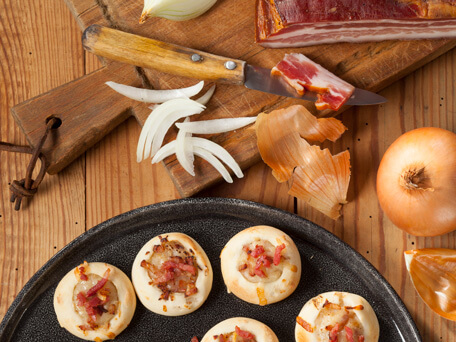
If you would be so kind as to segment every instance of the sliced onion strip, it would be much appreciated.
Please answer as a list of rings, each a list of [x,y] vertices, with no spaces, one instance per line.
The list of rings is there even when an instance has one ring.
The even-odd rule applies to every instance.
[[[192,86],[184,88],[174,89],[162,89],[158,90],[150,89],[139,88],[117,83],[115,82],[109,81],[105,83],[114,90],[123,95],[131,99],[142,102],[149,103],[162,103],[169,100],[179,98],[189,98],[199,93],[202,89],[204,85],[204,81],[200,81],[200,82]]]
[[[181,165],[187,172],[193,176],[195,176],[194,167],[194,161],[193,148],[191,144],[191,139],[192,134],[187,132],[186,130],[179,130],[176,139],[176,157],[178,161]],[[188,122],[189,118],[187,117],[184,122]]]
[[[204,105],[208,104],[207,103],[211,98],[215,91],[216,85],[215,87],[215,84],[209,88],[207,92],[200,97],[195,100],[196,101]]]
[[[194,154],[202,158],[212,165],[222,176],[226,182],[231,183],[233,182],[232,178],[227,170],[223,164],[212,154],[208,151],[204,149],[194,145],[193,150]]]
[[[191,99],[173,99],[161,105],[168,104],[173,107],[164,115],[159,117],[155,126],[151,129],[149,137],[146,141],[145,154],[149,151],[148,148],[151,147],[151,155],[153,156],[160,148],[163,142],[165,136],[170,127],[174,124],[174,122],[182,118],[201,113],[205,108],[205,106]],[[148,145],[149,140],[152,142],[152,146]]]
[[[153,164],[160,162],[175,153],[176,153],[176,147],[177,143],[176,140],[174,140],[170,142],[161,147],[159,151],[155,154],[151,161],[152,165]]]
[[[221,146],[207,139],[196,137],[186,138],[186,144],[192,145],[193,153],[198,156],[199,156],[209,162],[223,177],[227,182],[231,183],[232,179],[225,167],[221,163],[217,158],[221,160],[232,169],[238,178],[243,178],[243,173],[239,166],[232,156]],[[162,147],[161,148],[152,159],[152,163],[158,163],[174,153],[176,153],[177,145],[177,141],[175,139]]]
[[[197,121],[181,123],[176,123],[177,127],[193,134],[213,134],[222,133],[230,131],[241,128],[250,124],[256,121],[256,117],[243,117],[239,118],[231,118],[208,120]]]
[[[210,140],[198,137],[192,137],[191,140],[194,147],[199,147],[205,149],[213,154],[231,168],[235,174],[238,178],[242,178],[244,176],[242,171],[238,164],[225,148]]]
[[[206,107],[192,100],[179,98],[167,101],[155,108],[147,118],[139,138],[137,150],[137,161],[139,162],[147,158],[151,155],[152,145],[155,141],[155,148],[153,151],[152,156],[156,153],[163,141],[165,135],[171,125],[180,118],[199,113]],[[156,135],[158,135],[157,141],[156,139]]]

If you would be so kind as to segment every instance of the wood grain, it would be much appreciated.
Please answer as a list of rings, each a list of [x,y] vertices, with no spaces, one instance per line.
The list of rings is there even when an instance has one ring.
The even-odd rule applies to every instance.
[[[17,294],[29,279],[50,257],[85,230],[85,200],[84,196],[85,174],[85,161],[81,159],[74,163],[63,172],[55,176],[47,176],[40,187],[39,193],[31,200],[25,200],[22,211],[15,212],[9,200],[10,193],[8,187],[11,180],[24,178],[29,156],[1,152],[0,159],[1,204],[0,209],[0,275],[2,280],[0,287],[0,315],[3,316]],[[32,2],[3,1],[0,5],[0,20],[1,40],[0,59],[1,109],[0,116],[1,140],[19,144],[26,144],[25,137],[15,123],[10,114],[10,108],[19,103],[84,75],[83,50],[79,43],[80,35],[70,12],[62,2],[48,1]]]
[[[376,91],[382,88],[451,48],[456,44],[456,40],[398,41],[358,44],[341,44],[292,49],[266,49],[254,43],[254,3],[241,0],[220,1],[208,12],[197,19],[183,22],[174,22],[160,18],[149,19],[145,25],[138,25],[138,17],[142,9],[142,3],[116,0],[87,0],[73,4],[71,0],[66,0],[81,29],[96,23],[113,27],[128,32],[110,40],[99,28],[89,32],[85,38],[88,48],[108,58],[121,58],[125,61],[147,68],[140,74],[147,77],[147,84],[157,88],[177,88],[192,84],[205,72],[209,79],[218,80],[234,79],[239,84],[241,75],[236,68],[231,74],[219,66],[219,61],[225,59],[212,54],[231,59],[246,61],[251,64],[270,68],[283,58],[283,54],[290,51],[303,53],[358,87]],[[40,134],[36,126],[44,110],[55,108],[44,103],[60,104],[65,115],[67,107],[73,108],[73,96],[64,97],[62,93],[72,94],[79,90],[77,98],[85,98],[84,102],[74,108],[86,113],[91,120],[83,116],[74,117],[68,114],[67,125],[61,130],[56,149],[47,151],[51,164],[48,172],[54,173],[60,170],[128,116],[121,105],[117,116],[111,112],[118,106],[105,108],[109,89],[102,88],[106,94],[92,96],[84,85],[84,80],[70,84],[68,89],[23,104],[15,109],[15,118],[26,134],[31,145],[36,145]],[[255,116],[261,111],[300,103],[319,116],[335,115],[329,111],[317,112],[313,103],[294,99],[286,99],[237,86],[220,85],[213,100],[218,105],[197,117],[221,118],[229,116]],[[208,164],[197,159],[196,166],[205,177],[190,177],[172,155],[164,162],[181,196],[190,196],[212,185],[222,181],[222,177]],[[248,168],[259,160],[258,149],[244,147],[257,145],[255,136],[248,130],[238,130],[235,137],[228,134],[219,135],[213,138],[230,152],[239,162],[243,168]],[[188,62],[189,48],[212,53],[194,68],[185,67]],[[212,65],[218,72],[207,75],[205,63]],[[169,63],[165,57],[170,55],[177,56],[178,63]],[[129,31],[155,40],[128,36]],[[104,75],[108,76],[109,70],[99,73],[98,88]],[[132,111],[142,122],[143,114]],[[171,131],[169,138],[175,137],[175,131]],[[89,122],[87,126],[79,127],[84,122]],[[243,145],[234,143],[238,139]],[[162,49],[166,43],[169,49]],[[109,112],[103,116],[103,109]],[[172,74],[162,72],[172,70]],[[180,48],[173,44],[188,48]]]
[[[334,152],[350,148],[352,164],[352,176],[349,192],[350,203],[343,208],[343,217],[337,221],[331,220],[301,202],[287,195],[288,185],[276,182],[267,166],[257,160],[245,173],[245,177],[230,184],[220,184],[203,191],[199,196],[218,196],[252,200],[296,213],[324,227],[343,239],[370,261],[389,281],[404,301],[418,326],[424,342],[456,342],[455,323],[442,319],[426,307],[415,292],[405,269],[402,254],[404,250],[427,247],[456,248],[456,233],[433,238],[419,238],[408,235],[396,228],[381,211],[375,193],[376,169],[387,147],[403,132],[422,126],[438,126],[456,132],[456,98],[455,94],[456,64],[456,50],[451,51],[396,82],[380,93],[390,101],[385,105],[376,107],[352,108],[339,117],[349,129],[336,144],[324,144]],[[13,299],[33,273],[57,251],[85,230],[113,216],[134,208],[179,197],[165,167],[144,162],[137,165],[134,154],[140,127],[131,117],[60,174],[46,177],[35,199],[26,202],[23,210],[15,213],[9,200],[8,182],[23,177],[29,157],[1,152],[0,157],[0,187],[1,191],[0,218],[0,318],[4,315]],[[35,96],[100,69],[102,65],[97,58],[84,52],[80,44],[80,28],[62,2],[43,0],[39,3],[7,0],[0,4],[0,37],[3,49],[0,49],[0,136],[2,140],[22,144],[27,142],[10,115],[10,108]],[[78,9],[89,7],[81,16],[85,18],[96,18],[99,7],[90,7],[93,1],[85,0],[77,3]],[[198,37],[196,47],[205,45],[208,49],[220,50],[221,46]],[[231,102],[223,102],[223,113],[226,117],[237,115]],[[326,50],[312,52],[315,57],[325,60]],[[232,2],[223,0],[216,6],[231,6]],[[160,85],[163,80],[158,76],[150,82]],[[121,20],[118,25],[127,27],[127,22]],[[166,28],[157,28],[161,35]],[[250,108],[247,102],[241,109]],[[369,54],[376,58],[375,50]],[[222,93],[228,90],[217,88]],[[230,39],[228,32],[224,38]]]

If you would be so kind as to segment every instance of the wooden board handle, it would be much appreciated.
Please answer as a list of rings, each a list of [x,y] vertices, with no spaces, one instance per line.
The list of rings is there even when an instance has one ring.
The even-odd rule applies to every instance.
[[[82,77],[20,104],[10,109],[16,122],[24,133],[30,145],[34,147],[38,144],[45,129],[46,119],[51,116],[56,117],[61,120],[62,125],[49,136],[43,148],[43,153],[49,163],[48,174],[55,174],[64,168],[90,147],[99,141],[119,124],[125,120],[134,113],[142,111],[150,112],[146,104],[136,102],[125,97],[114,91],[104,83],[108,81],[113,81],[134,86],[141,86],[141,81],[132,66],[119,63],[110,63],[109,65],[91,74]]]
[[[244,61],[219,56],[192,49],[147,38],[98,25],[91,25],[84,32],[82,38],[82,42],[85,49],[97,55],[111,59],[145,68],[149,68],[172,74],[188,77],[213,81],[240,85],[244,83]]]

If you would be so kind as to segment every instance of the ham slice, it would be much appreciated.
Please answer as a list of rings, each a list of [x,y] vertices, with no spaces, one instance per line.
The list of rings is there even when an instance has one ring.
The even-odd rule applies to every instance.
[[[263,46],[273,48],[307,46],[321,44],[344,42],[352,42],[356,43],[373,41],[442,38],[456,38],[456,0],[257,0],[256,7],[256,41]]]
[[[353,86],[331,73],[302,54],[294,53],[290,54],[286,54],[283,60],[278,63],[270,72],[274,75],[281,75],[300,95],[304,94],[306,90],[317,93],[318,99],[315,104],[318,110],[328,109],[337,110],[348,100],[355,90]]]

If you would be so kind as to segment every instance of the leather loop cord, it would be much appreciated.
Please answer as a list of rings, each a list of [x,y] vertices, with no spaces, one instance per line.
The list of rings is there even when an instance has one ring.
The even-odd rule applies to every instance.
[[[45,131],[37,146],[34,148],[27,146],[16,145],[4,142],[0,142],[0,150],[10,152],[25,153],[33,155],[28,165],[25,178],[20,180],[13,180],[10,186],[10,189],[12,193],[10,201],[16,203],[14,208],[16,211],[20,210],[21,204],[23,198],[31,198],[37,191],[37,189],[44,177],[48,166],[45,156],[41,152],[43,146],[51,130],[57,128],[60,120],[52,116],[47,122]],[[41,162],[41,167],[36,179],[32,179],[33,172],[39,158]]]

